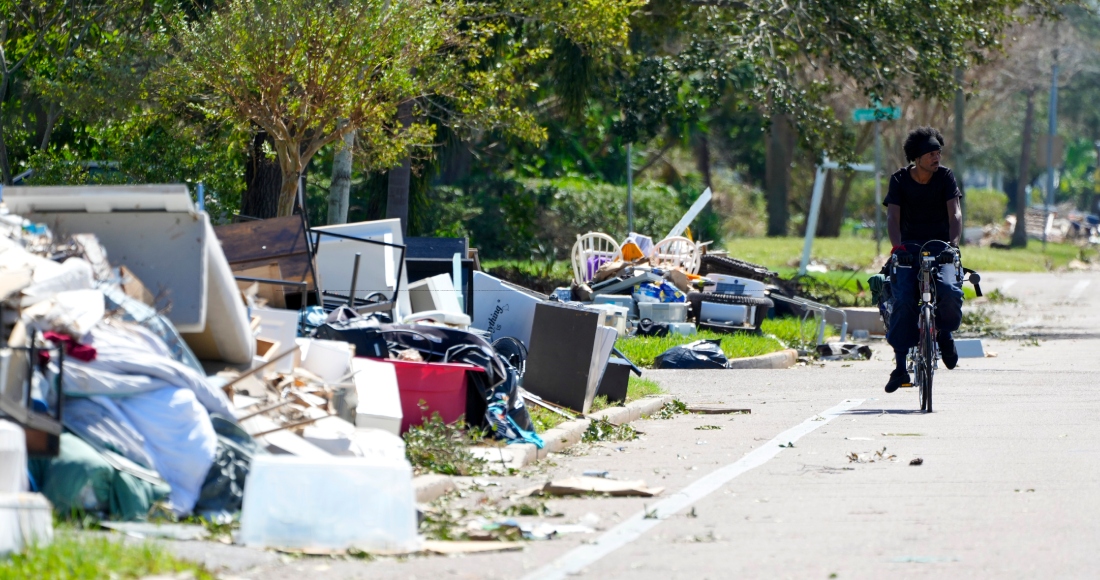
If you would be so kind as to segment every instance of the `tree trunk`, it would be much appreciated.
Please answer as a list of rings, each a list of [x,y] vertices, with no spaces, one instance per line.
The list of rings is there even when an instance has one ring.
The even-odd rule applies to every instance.
[[[266,139],[266,134],[261,132],[254,137],[252,145],[249,150],[249,159],[246,168],[246,190],[242,196],[240,214],[244,216],[261,219],[276,217],[278,213],[278,204],[282,182],[282,172],[277,162],[267,158],[263,151],[263,145]]]
[[[407,234],[409,209],[409,196],[411,177],[411,159],[407,156],[399,166],[389,170],[386,217],[390,219],[397,218],[401,220],[402,235]],[[404,127],[408,127],[411,123],[412,102],[405,102],[398,106],[398,118]]]
[[[12,181],[11,165],[6,144],[6,139],[3,115],[0,115],[0,178],[4,185],[11,185]],[[6,98],[7,89],[9,80],[9,75],[5,74],[0,79],[0,104],[1,106]]]
[[[787,236],[789,216],[788,201],[788,192],[790,180],[790,168],[795,138],[794,131],[785,115],[774,115],[772,118],[766,153],[766,186],[768,219],[767,236]]]
[[[836,170],[827,171],[823,192],[817,229],[814,236],[827,237],[837,237],[839,229],[839,223],[843,215],[843,207],[838,207],[836,180]]]
[[[42,135],[39,148],[42,152],[46,151],[52,136],[52,133],[61,113],[61,107],[55,103],[51,102],[48,106],[45,118],[45,125],[42,131]]]
[[[695,137],[694,152],[697,168],[703,179],[705,187],[712,188],[711,161],[710,157],[709,140],[706,133],[698,133]]]
[[[1015,247],[1026,247],[1028,241],[1026,229],[1026,217],[1028,205],[1028,196],[1027,187],[1030,182],[1031,139],[1034,121],[1034,90],[1029,90],[1026,94],[1027,98],[1023,131],[1016,197],[1016,204],[1017,222],[1013,233],[1011,245]]]
[[[349,209],[353,151],[355,139],[355,131],[350,131],[344,136],[342,146],[338,145],[338,148],[334,155],[332,174],[329,196],[328,217],[328,224],[346,224]]]

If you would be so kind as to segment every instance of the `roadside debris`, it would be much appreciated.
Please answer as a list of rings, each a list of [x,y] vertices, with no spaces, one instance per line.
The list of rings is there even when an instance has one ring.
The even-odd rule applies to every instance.
[[[582,476],[550,481],[543,485],[528,489],[519,493],[531,496],[542,495],[567,496],[571,495],[604,494],[615,497],[625,497],[629,496],[646,497],[656,496],[663,492],[664,488],[660,487],[654,488],[648,488],[643,480],[620,481],[601,477],[586,477]]]
[[[886,455],[886,447],[884,447],[880,450],[868,453],[862,453],[850,452],[847,456],[850,463],[872,463],[886,461],[896,461],[897,456],[893,454]]]

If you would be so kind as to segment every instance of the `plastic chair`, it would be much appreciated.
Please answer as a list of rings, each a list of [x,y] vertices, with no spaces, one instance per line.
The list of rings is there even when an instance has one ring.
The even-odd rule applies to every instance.
[[[613,238],[606,234],[595,232],[578,235],[571,252],[574,280],[578,284],[588,283],[594,276],[599,267],[604,263],[621,258],[621,251],[619,243]]]
[[[661,268],[674,268],[690,274],[697,274],[700,266],[703,244],[697,244],[688,238],[680,236],[673,236],[662,240],[656,244],[650,261],[653,266]]]

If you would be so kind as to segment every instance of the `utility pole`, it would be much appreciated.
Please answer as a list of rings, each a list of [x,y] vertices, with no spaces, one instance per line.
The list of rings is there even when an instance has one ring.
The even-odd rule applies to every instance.
[[[1047,163],[1047,188],[1046,217],[1043,227],[1043,248],[1046,249],[1048,227],[1051,221],[1054,202],[1054,138],[1057,126],[1057,106],[1058,88],[1057,84],[1058,74],[1058,61],[1059,51],[1055,47],[1053,54],[1051,89],[1049,106],[1048,125]]]
[[[962,216],[960,231],[960,245],[965,244],[965,221],[966,213],[965,190],[965,141],[964,132],[966,103],[963,87],[964,73],[962,67],[957,67],[955,71],[955,80],[958,86],[955,97],[954,109],[955,117],[955,157],[953,161],[957,178],[957,183],[961,194],[960,205]]]
[[[633,175],[632,162],[632,144],[627,142],[626,149],[626,161],[627,183],[627,208],[628,234],[634,231],[634,216],[632,190]]]

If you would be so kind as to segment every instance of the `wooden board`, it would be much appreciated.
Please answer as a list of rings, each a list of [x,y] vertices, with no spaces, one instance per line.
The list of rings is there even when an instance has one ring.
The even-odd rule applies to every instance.
[[[213,228],[234,273],[256,268],[266,267],[273,262],[278,263],[283,279],[290,281],[307,282],[311,291],[316,288],[310,267],[310,258],[307,246],[306,236],[300,215],[275,218],[223,225]],[[286,287],[286,293],[297,292],[293,287]]]
[[[257,285],[257,296],[264,299],[268,308],[286,309],[285,295],[288,288],[293,292],[297,291],[292,287],[286,287],[279,285],[237,280],[237,286],[243,293],[253,284]],[[278,262],[272,262],[268,265],[244,269],[234,269],[234,275],[247,277],[280,280],[284,279]]]

